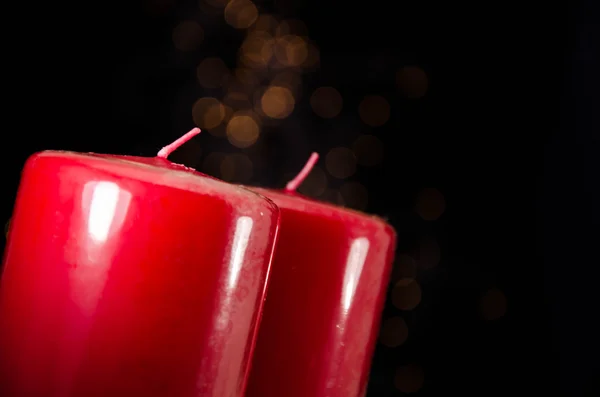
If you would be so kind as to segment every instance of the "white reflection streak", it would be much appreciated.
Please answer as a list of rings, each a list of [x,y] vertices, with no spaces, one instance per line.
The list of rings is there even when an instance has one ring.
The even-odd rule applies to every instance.
[[[368,239],[364,237],[361,237],[353,240],[351,246],[346,265],[346,272],[344,276],[343,293],[343,307],[345,312],[348,311],[352,303],[354,295],[356,291],[358,281],[362,272],[370,244]]]
[[[229,266],[229,273],[228,286],[230,291],[236,286],[240,273],[244,258],[245,252],[247,248],[253,224],[253,219],[247,216],[243,216],[237,219],[232,246],[232,249]]]
[[[114,218],[119,198],[120,189],[118,185],[112,182],[98,182],[94,187],[91,200],[88,224],[88,232],[92,239],[100,243],[106,241]]]

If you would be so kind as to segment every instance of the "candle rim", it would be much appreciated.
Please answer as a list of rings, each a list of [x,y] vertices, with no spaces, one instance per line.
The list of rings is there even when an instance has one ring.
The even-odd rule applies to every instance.
[[[384,229],[388,229],[396,236],[395,228],[381,216],[364,212],[350,208],[319,200],[302,194],[295,191],[291,191],[284,189],[272,189],[261,187],[251,187],[252,190],[274,201],[275,204],[282,209],[287,209],[307,212],[316,215],[325,215],[330,214],[332,210],[340,214],[340,218],[351,218],[360,221],[368,221],[381,225]],[[290,203],[294,203],[294,199],[300,205],[287,207],[279,203],[279,199],[284,200],[289,200]]]
[[[144,182],[205,195],[215,195],[225,192],[231,192],[243,197],[254,198],[262,202],[267,202],[270,207],[274,207],[272,200],[258,193],[235,184],[228,183],[217,178],[202,173],[196,170],[160,157],[150,157],[95,153],[91,152],[85,153],[61,150],[46,150],[35,153],[28,158],[27,162],[35,162],[42,158],[68,159],[73,160],[76,165],[85,166],[116,176],[140,180]],[[142,175],[126,175],[119,171],[119,166],[126,166],[130,171],[140,170]],[[170,178],[160,178],[168,175],[174,176]],[[93,164],[88,163],[93,160]],[[136,159],[145,161],[136,161]]]

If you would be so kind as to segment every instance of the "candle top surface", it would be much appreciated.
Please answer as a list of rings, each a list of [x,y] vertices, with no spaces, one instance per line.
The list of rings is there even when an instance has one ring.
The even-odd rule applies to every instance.
[[[72,152],[48,150],[34,154],[29,161],[35,162],[45,158],[69,161],[74,164],[99,170],[115,175],[139,180],[145,182],[210,195],[227,193],[257,201],[261,200],[266,201],[264,197],[235,185],[230,184],[180,164],[176,164],[162,157],[139,157],[135,156]]]
[[[262,188],[251,188],[258,193],[267,197],[274,201],[281,209],[288,209],[320,216],[351,220],[357,223],[363,223],[376,224],[383,228],[388,229],[395,234],[393,227],[383,219],[375,215],[368,214],[358,211],[317,200],[293,191]]]

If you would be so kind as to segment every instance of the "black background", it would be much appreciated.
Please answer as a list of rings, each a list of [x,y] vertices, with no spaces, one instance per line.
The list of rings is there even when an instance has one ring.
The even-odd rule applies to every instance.
[[[427,1],[311,2],[290,1],[256,2],[260,10],[303,20],[320,52],[320,68],[303,76],[303,95],[291,117],[260,135],[261,152],[246,151],[261,162],[249,183],[280,188],[288,173],[298,171],[312,150],[325,154],[333,147],[350,145],[359,132],[374,134],[385,144],[385,158],[379,167],[358,170],[353,179],[368,187],[369,197],[367,211],[387,217],[399,232],[399,252],[412,254],[423,237],[436,238],[442,257],[436,268],[418,272],[424,298],[415,310],[403,312],[388,303],[383,317],[402,315],[409,327],[409,340],[398,348],[377,346],[368,397],[402,395],[393,385],[396,368],[413,363],[422,367],[425,381],[419,395],[458,393],[486,395],[527,392],[577,396],[591,394],[592,367],[597,360],[592,348],[595,338],[592,304],[597,297],[593,275],[598,264],[599,171],[598,76],[598,4],[590,0],[533,7],[504,3],[453,4]],[[5,5],[4,65],[3,190],[2,219],[9,220],[22,166],[27,156],[42,149],[60,149],[150,156],[193,126],[190,108],[196,99],[208,94],[196,82],[195,66],[206,56],[220,56],[232,67],[244,33],[227,26],[222,16],[203,16],[195,1],[62,3],[25,3]],[[313,90],[322,85],[336,86],[345,100],[341,116],[326,122],[311,113],[308,98]],[[414,64],[427,73],[430,88],[424,97],[416,101],[404,100],[393,79],[397,69]],[[362,124],[356,112],[361,98],[371,94],[383,95],[391,104],[392,116],[387,124],[374,130]],[[173,47],[172,30],[185,19],[200,20],[206,36],[196,52],[182,54]],[[414,214],[415,197],[422,188],[436,188],[444,195],[446,210],[438,220],[427,223]],[[197,137],[198,150],[175,159],[198,167],[210,152],[243,152],[206,132]],[[494,287],[506,295],[506,314],[489,322],[480,315],[481,298]]]

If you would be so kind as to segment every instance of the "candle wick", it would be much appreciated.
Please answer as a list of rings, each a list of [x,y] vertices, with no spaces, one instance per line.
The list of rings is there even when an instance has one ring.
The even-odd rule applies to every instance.
[[[169,155],[181,146],[187,142],[193,137],[199,134],[202,131],[198,128],[194,128],[172,143],[164,147],[158,152],[157,157],[164,158],[166,159]]]
[[[287,183],[285,190],[290,191],[295,191],[300,186],[311,171],[317,162],[319,158],[319,153],[313,152],[306,163],[302,170],[298,174],[296,177]]]

